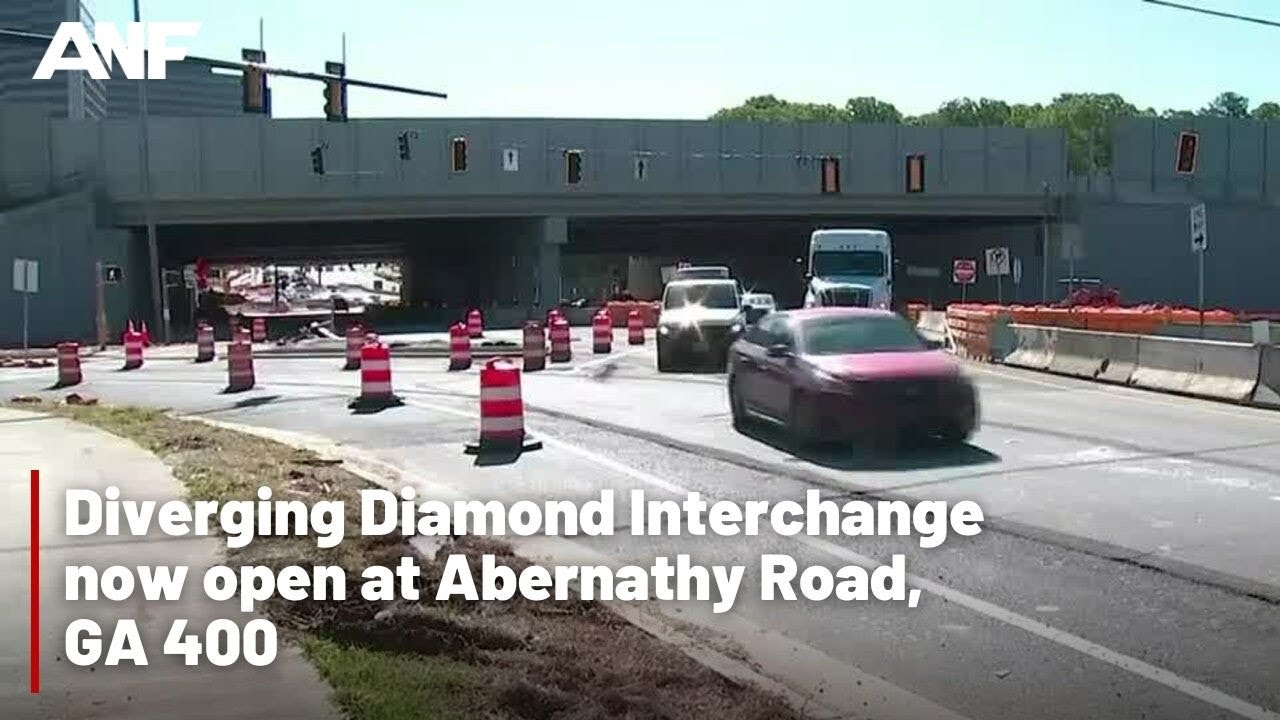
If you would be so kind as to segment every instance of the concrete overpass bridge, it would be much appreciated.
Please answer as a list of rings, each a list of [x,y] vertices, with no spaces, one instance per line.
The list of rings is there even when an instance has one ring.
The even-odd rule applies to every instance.
[[[1107,178],[1079,178],[1068,173],[1065,133],[1059,129],[955,128],[681,121],[493,119],[382,119],[332,123],[262,117],[150,119],[150,198],[145,195],[139,148],[143,133],[137,120],[72,121],[47,116],[37,106],[0,108],[0,209],[0,227],[7,255],[38,258],[56,248],[47,282],[52,295],[85,296],[95,260],[126,267],[124,286],[108,288],[109,304],[141,317],[149,306],[148,259],[141,231],[149,209],[158,229],[160,266],[175,268],[200,256],[238,260],[399,258],[405,263],[407,298],[415,304],[440,292],[482,294],[466,300],[542,306],[567,293],[597,290],[579,276],[606,254],[625,265],[633,254],[741,261],[759,284],[785,286],[793,280],[781,267],[792,260],[813,226],[849,223],[881,225],[893,231],[909,294],[941,301],[954,294],[947,275],[952,257],[976,257],[986,246],[1003,245],[1024,261],[1024,299],[1039,299],[1042,275],[1061,275],[1065,247],[1091,246],[1080,262],[1100,262],[1111,236],[1163,237],[1195,196],[1264,208],[1280,201],[1280,163],[1263,158],[1251,170],[1240,157],[1241,140],[1280,149],[1280,131],[1235,126],[1203,130],[1223,134],[1230,161],[1224,170],[1208,138],[1200,177],[1172,179],[1158,149],[1173,126],[1137,123],[1119,128],[1114,155],[1120,167]],[[38,301],[32,311],[60,318],[65,310]],[[1261,189],[1251,196],[1240,191],[1251,177]]]

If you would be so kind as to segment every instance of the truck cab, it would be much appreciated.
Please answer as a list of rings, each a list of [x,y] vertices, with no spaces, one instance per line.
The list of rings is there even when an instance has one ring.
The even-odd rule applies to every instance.
[[[872,229],[819,229],[811,234],[808,258],[807,284],[804,302],[804,307],[849,306],[889,309],[892,305],[892,271],[893,263],[891,241],[887,231]]]

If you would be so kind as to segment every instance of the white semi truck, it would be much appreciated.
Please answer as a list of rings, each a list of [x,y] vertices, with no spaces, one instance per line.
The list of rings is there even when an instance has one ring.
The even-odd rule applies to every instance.
[[[856,306],[888,309],[892,307],[892,273],[893,263],[891,239],[886,231],[872,229],[818,229],[811,234],[808,258],[807,284],[804,302],[804,307],[831,306]]]

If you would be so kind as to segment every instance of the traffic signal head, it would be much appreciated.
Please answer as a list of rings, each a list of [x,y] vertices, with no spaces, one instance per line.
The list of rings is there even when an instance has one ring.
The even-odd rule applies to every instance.
[[[839,159],[831,157],[823,157],[821,163],[821,183],[822,193],[827,194],[839,193]]]
[[[243,71],[242,82],[243,108],[244,113],[264,114],[267,112],[267,74],[260,68],[248,67]]]
[[[311,152],[311,157],[313,172],[318,175],[324,175],[325,173],[323,151],[322,147],[316,147]]]
[[[325,110],[326,120],[340,122],[347,122],[347,109],[346,105],[347,95],[346,84],[342,79],[333,78],[325,81],[324,95],[325,101]]]
[[[906,163],[906,191],[909,193],[920,193],[924,191],[925,183],[925,168],[924,164],[925,156],[922,154],[913,154],[907,156]]]
[[[566,164],[566,183],[569,185],[576,185],[580,183],[582,178],[582,152],[579,150],[568,150],[565,152]]]
[[[1195,173],[1198,150],[1198,133],[1190,131],[1184,131],[1179,134],[1176,170],[1178,174],[1190,175]]]
[[[465,137],[454,137],[451,141],[451,168],[453,172],[457,173],[466,172],[468,163],[467,142]]]

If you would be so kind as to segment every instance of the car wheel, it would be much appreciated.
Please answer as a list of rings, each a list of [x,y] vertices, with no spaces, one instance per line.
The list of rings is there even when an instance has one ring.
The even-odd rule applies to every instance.
[[[735,430],[742,431],[749,425],[749,420],[735,380],[731,380],[729,384],[729,398],[732,421],[733,426]]]
[[[941,442],[948,445],[958,445],[967,442],[972,436],[974,430],[971,425],[958,421],[945,424],[938,432],[938,437]]]

